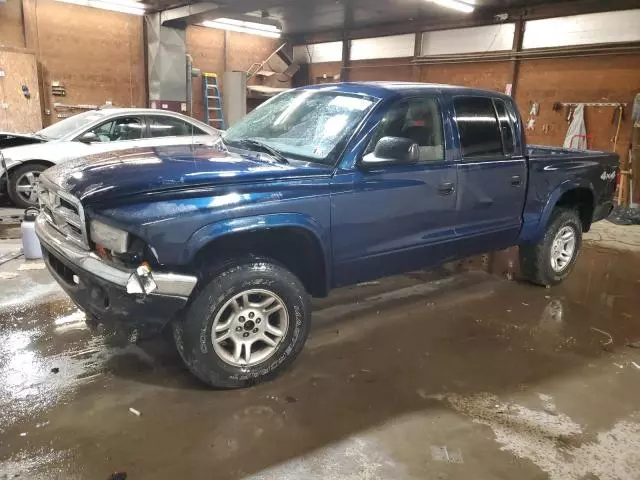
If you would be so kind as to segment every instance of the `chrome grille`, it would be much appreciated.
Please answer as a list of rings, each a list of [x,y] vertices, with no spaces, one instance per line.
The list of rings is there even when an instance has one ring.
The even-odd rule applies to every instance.
[[[74,243],[86,249],[89,248],[83,209],[80,201],[68,193],[61,191],[41,180],[39,184],[39,200],[41,212],[49,223]]]

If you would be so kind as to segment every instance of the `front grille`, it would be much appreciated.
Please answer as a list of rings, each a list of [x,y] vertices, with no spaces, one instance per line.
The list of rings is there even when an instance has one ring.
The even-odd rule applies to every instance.
[[[74,243],[88,249],[88,242],[83,209],[79,200],[67,193],[59,190],[41,180],[39,187],[39,199],[41,211],[50,224]]]

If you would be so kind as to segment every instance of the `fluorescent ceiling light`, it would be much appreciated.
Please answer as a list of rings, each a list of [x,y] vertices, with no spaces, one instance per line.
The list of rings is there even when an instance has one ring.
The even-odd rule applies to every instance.
[[[439,5],[449,8],[457,10],[464,13],[470,13],[474,11],[475,7],[475,0],[430,0]]]
[[[143,4],[135,1],[119,0],[56,0],[61,2],[66,3],[113,11],[130,14],[139,15],[144,15],[146,6]]]
[[[202,25],[211,28],[215,28],[227,30],[258,35],[274,38],[279,38],[281,35],[281,30],[277,26],[263,23],[244,21],[227,18],[219,18],[217,19],[203,22]]]

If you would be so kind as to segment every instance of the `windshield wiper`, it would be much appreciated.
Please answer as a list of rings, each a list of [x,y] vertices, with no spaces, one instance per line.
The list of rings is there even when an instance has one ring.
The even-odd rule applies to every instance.
[[[257,140],[249,139],[244,139],[235,141],[239,144],[251,148],[256,148],[261,150],[267,153],[276,159],[279,163],[284,164],[289,164],[289,160],[278,150],[271,146],[263,142]]]

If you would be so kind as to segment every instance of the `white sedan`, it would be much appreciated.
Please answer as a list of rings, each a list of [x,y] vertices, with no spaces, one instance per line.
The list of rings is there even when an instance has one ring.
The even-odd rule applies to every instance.
[[[187,144],[213,145],[219,137],[220,131],[194,119],[177,113],[162,110],[130,108],[126,109],[111,108],[109,109],[88,111],[68,118],[29,136],[5,135],[6,145],[19,143],[23,145],[1,148],[4,142],[0,141],[0,145],[8,173],[8,182],[4,167],[0,165],[2,177],[1,189],[5,189],[11,200],[16,206],[24,208],[37,205],[37,179],[41,172],[54,165],[72,159],[92,154],[122,150],[132,148]],[[33,142],[25,146],[24,142]]]

